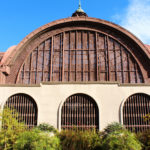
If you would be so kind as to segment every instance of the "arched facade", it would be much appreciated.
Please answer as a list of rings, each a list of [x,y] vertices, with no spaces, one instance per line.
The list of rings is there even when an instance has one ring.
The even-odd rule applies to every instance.
[[[37,125],[38,109],[36,104],[33,98],[28,95],[20,93],[21,94],[16,94],[9,97],[4,106],[4,108],[7,108],[16,110],[19,116],[21,122],[24,122],[27,127],[32,128]]]
[[[67,98],[63,105],[61,109],[61,129],[71,129],[76,128],[79,130],[91,129],[95,129],[98,130],[99,128],[99,111],[98,107],[96,103],[90,96],[83,94],[76,94]]]
[[[90,81],[117,81],[121,83],[143,83],[144,81],[143,76],[140,69],[138,64],[129,51],[120,43],[116,40],[104,34],[93,31],[85,30],[72,30],[57,34],[47,39],[35,48],[31,53],[26,59],[21,68],[18,75],[17,83],[24,84],[38,84],[43,81],[47,82],[56,81],[66,82],[73,81],[83,82]]]
[[[150,96],[142,93],[138,93],[130,96],[128,98],[125,102],[123,106],[123,123],[127,129],[137,132],[146,130],[150,129],[150,123],[149,121],[144,119],[144,115],[145,116],[148,114],[150,114]]]
[[[149,66],[150,64],[148,51],[146,47],[135,37],[130,33],[121,27],[109,22],[103,20],[87,17],[72,17],[53,22],[48,24],[36,30],[27,36],[18,46],[14,48],[13,53],[11,53],[11,57],[7,57],[8,59],[4,61],[2,60],[4,68],[3,72],[6,74],[5,79],[5,83],[14,84],[38,84],[43,81],[44,82],[81,82],[102,81],[112,82],[116,81],[120,83],[149,83],[149,73],[150,71]]]
[[[54,21],[43,26],[34,31],[27,36],[16,46],[10,47],[6,53],[0,53],[0,102],[7,98],[7,94],[12,95],[5,104],[10,107],[14,106],[23,118],[23,121],[30,127],[37,125],[37,114],[39,109],[40,113],[38,123],[48,122],[58,128],[69,129],[75,126],[82,129],[88,128],[103,129],[105,128],[107,124],[115,121],[119,122],[119,110],[121,101],[127,96],[132,95],[132,96],[128,98],[123,107],[123,111],[124,123],[127,128],[133,131],[133,127],[138,131],[144,131],[148,126],[147,124],[143,126],[142,122],[138,116],[141,113],[135,114],[130,111],[133,110],[140,110],[147,111],[147,96],[141,94],[131,95],[134,93],[146,93],[150,96],[150,46],[146,46],[136,37],[125,29],[113,23],[99,19],[89,17],[85,14],[76,15],[76,13],[71,17]],[[32,98],[25,94],[15,94],[16,90],[19,93],[27,93],[36,97],[39,108],[38,110],[36,104]],[[66,99],[66,100],[63,105],[61,110],[57,111],[63,99]],[[71,93],[86,93],[86,95],[82,94],[77,94],[73,95]],[[95,102],[92,98],[87,95],[91,95],[94,99],[98,100]],[[86,116],[84,111],[88,111]],[[72,95],[68,98],[65,98],[69,95]],[[70,113],[65,111],[69,109]],[[146,105],[145,109],[142,105]],[[99,108],[101,112],[99,115]]]

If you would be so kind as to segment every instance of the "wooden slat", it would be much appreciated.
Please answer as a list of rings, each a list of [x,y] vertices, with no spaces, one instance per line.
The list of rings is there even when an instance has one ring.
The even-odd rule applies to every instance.
[[[115,75],[115,81],[117,81],[117,66],[116,55],[115,42],[116,41],[113,41],[113,45],[114,57],[114,63]]]
[[[90,67],[91,69],[90,64],[91,59],[90,61],[90,55],[89,42],[89,32],[87,32],[87,39],[88,53],[88,71],[89,69],[88,77],[88,81],[91,81],[91,70]]]
[[[106,47],[107,55],[107,63],[108,67],[107,74],[107,80],[110,81],[111,72],[110,69],[111,64],[110,66],[110,60],[109,47],[109,40],[107,35],[106,38],[106,45],[107,49]]]
[[[120,59],[121,63],[121,69],[122,79],[122,83],[124,83],[124,73],[123,62],[124,64],[123,59],[122,48],[120,44],[120,57],[121,61]]]
[[[49,58],[48,62],[49,60],[48,69],[48,81],[50,81],[51,71],[50,73],[51,69],[51,58],[52,44],[52,38],[50,38],[49,45],[49,51],[48,49],[49,53]]]
[[[99,64],[98,59],[98,55],[97,42],[97,32],[95,32],[95,42],[96,56],[96,80],[99,81],[99,71],[98,62]]]
[[[50,66],[50,81],[53,81],[52,75],[53,63],[53,59],[54,47],[53,48],[54,44],[54,37],[52,35],[52,39],[51,42],[52,40],[51,49],[51,57],[50,61],[51,59]]]
[[[71,34],[70,36],[71,32],[69,32],[69,72],[68,77],[70,82],[71,80],[71,53],[70,46]]]
[[[45,50],[45,40],[43,43],[44,47],[43,45],[43,52],[42,65],[42,77],[41,81],[44,81],[44,66],[45,58],[44,60]]]
[[[66,42],[65,41],[65,33],[64,31],[62,37],[63,35],[63,40],[62,44],[63,42],[62,53],[62,81],[64,81],[64,70],[65,60],[65,56],[64,51]]]

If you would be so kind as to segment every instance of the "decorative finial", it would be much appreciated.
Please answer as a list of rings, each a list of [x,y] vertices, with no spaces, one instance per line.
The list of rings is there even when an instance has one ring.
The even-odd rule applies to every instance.
[[[79,9],[78,7],[77,12],[84,12],[84,11],[81,7],[81,0],[79,0]]]
[[[86,16],[87,18],[87,15],[81,7],[81,0],[79,0],[79,6],[77,10],[72,14],[72,18],[73,17],[79,16],[77,17]]]
[[[79,8],[81,8],[81,0],[79,0]]]

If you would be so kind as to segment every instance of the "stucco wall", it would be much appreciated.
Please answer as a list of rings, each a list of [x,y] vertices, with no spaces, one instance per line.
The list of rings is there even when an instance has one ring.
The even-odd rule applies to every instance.
[[[81,93],[86,94],[92,97],[96,102],[98,106],[99,110],[99,120],[100,130],[104,129],[107,125],[107,124],[115,121],[120,122],[121,122],[121,106],[124,101],[131,95],[137,93],[144,93],[150,95],[150,85],[119,85],[116,83],[112,83],[108,84],[104,83],[79,84],[48,84],[44,83],[37,86],[9,86],[5,85],[5,86],[0,85],[0,103],[2,107],[3,107],[7,99],[11,96],[18,93],[24,93],[29,95],[34,99],[37,104],[38,108],[38,124],[43,122],[47,122],[48,123],[59,129],[61,128],[61,108],[63,104],[64,101],[70,96],[77,93]]]

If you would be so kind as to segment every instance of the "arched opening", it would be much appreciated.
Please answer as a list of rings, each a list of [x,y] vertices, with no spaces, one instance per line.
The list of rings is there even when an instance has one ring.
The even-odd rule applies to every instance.
[[[125,102],[123,106],[123,123],[127,129],[137,132],[141,132],[145,130],[150,129],[150,125],[148,120],[147,122],[144,118],[144,116],[150,113],[150,96],[140,93],[136,93],[138,94],[131,95]]]
[[[16,94],[9,97],[4,106],[4,108],[14,109],[16,110],[18,114],[20,119],[19,121],[24,122],[25,124],[28,128],[32,128],[37,125],[37,119],[38,111],[37,106],[33,98],[28,95],[24,94]]]
[[[121,83],[143,83],[144,81],[142,73],[140,69],[139,65],[136,60],[126,47],[125,49],[123,44],[116,40],[111,37],[99,32],[92,31],[86,30],[72,30],[68,31],[54,35],[54,36],[50,37],[38,45],[30,54],[24,62],[18,74],[17,83],[22,84],[38,84],[43,81],[46,82],[53,82],[57,81],[64,82],[71,82],[69,81],[77,82],[104,81],[117,81]]]
[[[76,128],[80,130],[90,129],[94,129],[98,130],[99,128],[99,114],[98,107],[96,103],[90,96],[82,94],[76,94],[67,98],[62,107],[61,112],[61,128],[64,129],[71,129]]]

